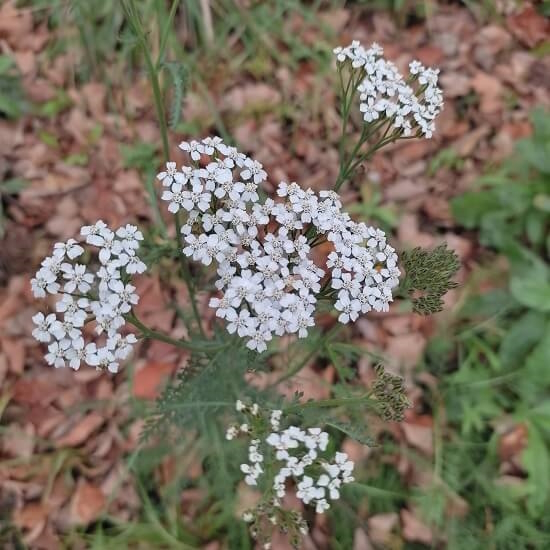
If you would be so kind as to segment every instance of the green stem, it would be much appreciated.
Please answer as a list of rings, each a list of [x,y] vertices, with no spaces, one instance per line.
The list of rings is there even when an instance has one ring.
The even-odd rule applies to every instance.
[[[318,349],[314,349],[301,361],[300,361],[274,382],[267,387],[270,388],[275,387],[283,382],[293,377],[307,365],[309,361],[313,359],[318,352]]]
[[[168,130],[159,77],[171,23],[175,15],[178,0],[173,1],[164,30],[161,37],[159,55],[155,65],[150,54],[146,36],[134,0],[127,0],[127,5],[123,3],[125,11],[140,44],[144,57],[149,78],[153,92],[155,108],[160,129],[162,141],[163,155],[165,162],[169,160],[169,149]],[[194,316],[201,336],[205,337],[200,314],[197,303],[195,290],[187,260],[182,252],[183,246],[181,231],[181,223],[178,212],[175,217],[176,233],[178,244],[178,250],[184,281],[188,289]]]
[[[341,166],[335,185],[334,190],[338,191],[344,183],[353,177],[356,170],[360,165],[371,158],[379,149],[398,138],[393,134],[386,138],[384,137],[375,145],[359,156],[357,156],[361,148],[370,137],[382,127],[386,121],[382,121],[382,123],[376,124],[371,127],[364,126],[362,133],[349,158],[348,162]]]
[[[183,243],[181,231],[181,221],[179,215],[179,211],[175,215],[176,235],[178,243],[178,254],[182,270],[182,274],[189,293],[193,314],[195,318],[200,335],[204,338],[205,334],[202,324],[202,321],[198,307],[195,288],[187,260],[183,253]]]
[[[307,408],[332,408],[356,404],[367,404],[375,407],[376,401],[370,399],[371,394],[370,392],[361,396],[341,398],[336,398],[314,401],[314,400],[289,406],[284,409],[285,413],[301,410]]]
[[[289,379],[296,375],[301,370],[322,350],[325,344],[336,332],[340,330],[339,325],[330,330],[319,339],[318,344],[304,358],[291,368],[284,374],[271,384],[267,388],[272,388]]]
[[[153,92],[155,108],[158,121],[160,127],[164,160],[166,163],[169,159],[169,147],[167,125],[164,111],[164,107],[157,70],[154,65],[149,52],[149,47],[146,36],[137,7],[134,0],[126,0],[122,2],[122,7],[129,23],[137,39],[144,58],[149,79]],[[154,209],[156,218],[163,235],[166,235],[167,229],[161,214],[156,193],[154,188],[154,184],[148,184],[147,189],[151,197],[152,208]]]
[[[208,345],[208,343],[202,342],[196,344],[185,340],[175,339],[166,334],[147,327],[143,322],[136,317],[134,313],[130,313],[125,316],[125,320],[140,330],[143,337],[154,339],[173,345],[178,348],[196,351],[217,351],[225,348],[228,344],[216,345]]]
[[[173,0],[173,2],[168,15],[167,20],[164,25],[164,29],[161,36],[157,61],[155,65],[155,70],[158,72],[164,59],[164,54],[166,49],[167,43],[169,37],[172,24],[178,6],[181,0]]]

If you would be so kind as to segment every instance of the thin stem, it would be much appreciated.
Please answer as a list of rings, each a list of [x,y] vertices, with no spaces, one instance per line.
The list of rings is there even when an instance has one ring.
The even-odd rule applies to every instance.
[[[200,335],[204,338],[205,334],[202,324],[202,320],[200,314],[196,298],[196,293],[194,283],[189,268],[187,260],[183,253],[183,244],[181,230],[181,221],[179,215],[179,211],[175,215],[175,222],[178,245],[178,254],[182,270],[182,274],[188,290],[193,311],[193,314],[195,318]]]
[[[172,24],[177,8],[179,4],[180,0],[173,0],[164,29],[161,36],[157,61],[155,65],[156,72],[160,69],[163,61],[167,43],[169,37]]]
[[[387,127],[384,135],[378,143],[359,156],[357,156],[361,148],[372,135],[385,125],[386,121],[384,120],[379,123],[375,124],[370,127],[364,126],[363,130],[360,137],[351,154],[348,162],[340,167],[340,171],[337,178],[334,190],[338,191],[344,183],[352,177],[359,165],[372,157],[374,153],[387,144],[398,138],[393,134],[386,138],[385,137],[390,126]]]
[[[375,406],[376,402],[369,397],[373,394],[370,392],[360,396],[352,397],[336,398],[314,401],[308,401],[304,403],[299,403],[285,408],[285,413],[301,410],[307,408],[330,408],[363,403],[368,405]]]
[[[158,76],[158,72],[152,61],[146,35],[134,0],[126,0],[122,2],[122,6],[127,19],[137,39],[144,57],[149,80],[153,91],[154,101],[156,113],[161,133],[164,162],[167,162],[169,158],[169,147],[167,126],[161,90]],[[152,183],[147,185],[156,218],[161,230],[162,234],[166,236],[166,226],[159,209],[158,200]]]
[[[269,388],[276,387],[281,383],[291,378],[304,368],[310,360],[312,360],[318,352],[318,349],[314,349],[301,361],[300,361],[274,382],[267,387]]]
[[[291,368],[284,374],[267,387],[270,388],[275,387],[281,383],[291,378],[306,366],[310,360],[314,358],[324,346],[328,339],[332,337],[340,328],[337,326],[333,328],[320,338],[318,343],[304,358]]]
[[[125,320],[140,330],[143,337],[154,339],[173,345],[176,347],[196,351],[216,351],[225,348],[228,344],[215,345],[215,346],[202,342],[196,344],[185,340],[177,339],[173,338],[166,334],[155,330],[145,325],[142,321],[138,319],[134,313],[125,314]]]
[[[150,54],[146,36],[134,0],[127,0],[128,5],[123,4],[130,23],[139,41],[144,57],[149,78],[153,92],[155,108],[160,129],[162,141],[163,155],[165,161],[169,161],[169,152],[168,129],[159,77],[171,23],[175,15],[178,0],[173,0],[164,31],[161,37],[159,53],[156,64],[154,64]],[[196,294],[187,260],[182,251],[183,247],[181,232],[181,221],[178,213],[175,217],[176,233],[178,244],[178,254],[181,264],[183,277],[189,293],[194,316],[201,336],[205,337],[203,326],[196,298]]]

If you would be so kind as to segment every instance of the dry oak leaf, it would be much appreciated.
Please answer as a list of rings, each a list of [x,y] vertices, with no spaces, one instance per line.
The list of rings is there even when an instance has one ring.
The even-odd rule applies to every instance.
[[[507,25],[509,29],[516,37],[520,41],[529,47],[533,48],[541,42],[550,38],[550,19],[546,18],[537,12],[533,4],[527,3],[521,11],[515,14],[510,15],[507,19]]]
[[[70,505],[70,518],[72,524],[82,524],[86,525],[98,518],[105,504],[106,500],[105,496],[99,488],[86,481],[80,480]]]
[[[397,365],[408,370],[416,366],[425,349],[426,343],[426,338],[419,332],[410,332],[412,333],[389,337],[387,340],[386,354],[392,365]]]
[[[14,522],[16,526],[22,529],[32,529],[38,524],[46,520],[48,513],[48,509],[46,505],[42,503],[29,503],[21,509],[16,511],[14,515]]]
[[[375,543],[382,546],[387,544],[391,533],[398,523],[399,517],[397,513],[386,513],[382,514],[377,514],[369,517],[367,521],[368,525],[368,533],[371,540]]]
[[[13,47],[21,45],[28,41],[28,37],[32,34],[33,23],[31,11],[15,8],[16,2],[12,0],[1,4],[3,5],[0,8],[0,39],[7,38],[8,43]]]
[[[77,446],[85,442],[91,434],[99,428],[103,424],[105,420],[99,413],[92,411],[76,423],[68,433],[57,439],[56,443],[58,447],[72,447]]]
[[[167,378],[174,372],[176,365],[174,364],[158,362],[149,362],[142,368],[136,371],[133,382],[133,393],[135,397],[146,399],[155,399],[158,395]]]
[[[353,546],[353,550],[374,550],[374,547],[371,542],[366,532],[362,528],[358,527],[354,531]]]
[[[20,195],[20,199],[23,203],[37,199],[40,199],[45,197],[54,196],[70,192],[86,186],[89,182],[89,177],[83,170],[81,178],[75,178],[53,173],[47,175],[42,179],[33,181],[30,185],[23,190]]]
[[[13,401],[24,405],[39,404],[45,405],[51,403],[55,398],[55,394],[57,387],[55,383],[43,376],[28,378],[21,378],[17,380],[13,387]]]
[[[431,544],[433,537],[431,529],[427,526],[411,512],[406,509],[402,509],[400,513],[401,517],[403,537],[408,541],[417,541],[429,545]]]
[[[271,107],[281,102],[281,95],[279,91],[274,88],[263,83],[250,83],[244,85],[235,87],[227,92],[224,96],[221,106],[221,110],[228,110],[237,112],[254,109]]]
[[[431,426],[426,426],[419,424],[407,422],[403,422],[399,425],[403,431],[406,441],[411,445],[419,450],[430,457],[433,453],[433,430]]]
[[[503,87],[500,80],[489,74],[482,71],[478,71],[471,80],[471,85],[474,90],[480,97],[480,112],[486,114],[490,114],[501,111],[503,107],[502,97]]]
[[[526,425],[521,423],[514,426],[501,436],[498,449],[501,460],[506,461],[519,456],[528,444],[528,431]]]

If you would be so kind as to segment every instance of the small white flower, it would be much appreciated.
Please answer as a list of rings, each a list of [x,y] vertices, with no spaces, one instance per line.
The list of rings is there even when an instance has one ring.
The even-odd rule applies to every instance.
[[[167,162],[165,171],[163,171],[157,174],[157,179],[161,181],[164,186],[168,187],[175,181],[176,181],[182,177],[179,174],[183,175],[184,174],[178,173],[176,163],[174,162]]]
[[[70,345],[70,340],[64,338],[64,340],[52,342],[48,347],[48,352],[45,356],[46,361],[49,365],[53,365],[56,369],[57,368],[65,367],[66,356],[66,352]]]
[[[113,308],[119,308],[121,313],[128,313],[132,308],[132,306],[137,304],[139,300],[139,296],[135,293],[136,287],[130,284],[125,285],[119,280],[113,280],[109,285],[110,289],[112,292],[109,297],[109,302]]]
[[[237,400],[236,403],[236,410],[239,412],[241,412],[246,409],[246,405],[240,400]]]
[[[78,257],[84,253],[84,249],[74,239],[70,239],[65,243],[56,243],[54,246],[53,256],[59,258],[64,258],[66,255],[70,260],[74,259]]]
[[[259,184],[266,180],[267,175],[263,168],[262,164],[258,162],[251,159],[247,159],[244,163],[244,168],[241,172],[241,176],[243,180],[248,180],[252,178],[255,184]]]
[[[201,156],[201,150],[205,150],[200,143],[196,141],[186,142],[184,141],[179,144],[179,148],[186,152],[188,152],[193,160],[196,161],[200,160]]]
[[[99,369],[106,369],[112,373],[117,373],[119,365],[115,358],[113,352],[106,347],[102,347],[97,349],[97,353],[91,359],[91,365],[95,366]]]
[[[96,246],[100,246],[103,241],[101,233],[103,231],[108,227],[102,220],[98,220],[96,223],[90,226],[83,226],[81,229],[80,234],[86,237],[86,242]]]
[[[35,278],[31,279],[31,287],[33,294],[36,298],[44,298],[47,293],[52,294],[56,294],[60,291],[60,286],[56,279],[56,275],[46,268],[40,268],[36,274]]]
[[[93,274],[87,272],[85,264],[77,264],[73,265],[66,263],[61,266],[63,273],[63,278],[67,280],[64,286],[64,290],[67,292],[72,293],[77,290],[81,293],[85,293],[89,291],[94,281],[94,277]]]
[[[95,364],[95,356],[97,351],[95,343],[90,343],[86,345],[83,338],[80,336],[72,341],[66,352],[66,358],[69,362],[69,366],[74,370],[78,370],[82,361],[90,365]]]
[[[32,319],[37,328],[32,331],[32,335],[37,341],[46,343],[51,341],[52,335],[52,325],[56,324],[60,324],[56,317],[53,313],[46,316],[45,317],[43,313],[39,312],[32,317]],[[54,326],[53,333],[59,330],[57,326]]]
[[[323,513],[330,508],[330,506],[327,501],[327,500],[323,498],[324,499],[317,500],[316,505],[316,513],[321,514]]]

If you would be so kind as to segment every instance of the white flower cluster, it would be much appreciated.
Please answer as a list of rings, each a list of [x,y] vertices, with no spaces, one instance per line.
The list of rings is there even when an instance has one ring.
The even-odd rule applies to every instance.
[[[248,447],[249,463],[241,464],[240,468],[245,475],[245,481],[248,485],[256,486],[259,478],[264,472],[263,465],[265,458],[263,452],[271,450],[278,468],[274,476],[272,486],[275,505],[280,506],[280,500],[285,496],[287,481],[293,480],[297,488],[296,496],[306,504],[314,504],[317,513],[322,513],[330,507],[329,500],[340,499],[340,489],[342,485],[354,481],[353,473],[354,465],[346,453],[336,452],[333,462],[328,462],[322,455],[327,449],[330,435],[319,428],[309,428],[305,430],[295,426],[291,426],[283,430],[280,429],[282,410],[275,410],[270,413],[269,423],[272,431],[265,439],[253,438]],[[239,432],[250,433],[249,423],[230,427],[226,434],[226,439],[233,439]],[[248,411],[255,417],[261,413],[256,403],[249,409],[238,400],[236,407],[238,411]],[[320,469],[321,475],[315,475]]]
[[[68,366],[76,370],[83,363],[117,373],[120,360],[128,358],[137,339],[132,333],[124,336],[120,332],[125,324],[124,314],[128,313],[139,300],[135,287],[129,282],[133,274],[145,272],[146,267],[137,254],[139,243],[144,237],[134,225],[127,225],[113,231],[100,219],[94,225],[82,227],[80,233],[87,243],[98,248],[99,269],[93,272],[84,264],[77,261],[86,251],[75,239],[55,244],[52,256],[45,258],[31,283],[34,297],[45,298],[47,294],[62,295],[55,305],[56,313],[47,314],[37,313],[33,318],[36,327],[33,331],[33,337],[40,342],[48,343],[48,352],[45,356],[46,361],[57,368]],[[86,324],[95,319],[95,332],[105,337],[105,344],[99,347],[95,342],[85,343],[84,329]]]
[[[434,120],[441,111],[443,104],[442,90],[437,86],[439,70],[425,67],[418,61],[412,61],[409,65],[410,77],[406,82],[393,63],[383,58],[383,49],[375,42],[367,50],[357,41],[353,41],[349,46],[335,48],[334,52],[339,63],[351,62],[352,68],[364,70],[364,76],[358,87],[360,95],[360,109],[366,122],[375,121],[384,117],[390,119],[394,128],[401,131],[404,136],[409,136],[418,131],[427,138],[431,138],[435,128]],[[410,84],[416,84],[415,90]]]
[[[179,145],[196,161],[209,157],[209,161],[204,168],[185,166],[179,171],[174,162],[167,163],[166,169],[157,176],[166,188],[162,196],[171,212],[186,211],[189,217],[181,230],[185,240],[184,254],[208,266],[216,260],[218,279],[215,284],[222,296],[211,298],[210,306],[216,309],[216,316],[227,320],[227,330],[247,339],[247,347],[262,352],[274,335],[295,334],[305,338],[309,327],[314,325],[313,315],[326,271],[315,264],[309,256],[312,246],[319,243],[319,236],[331,242],[335,248],[325,264],[332,277],[330,288],[338,291],[337,309],[341,311],[340,322],[345,323],[356,319],[359,313],[371,310],[386,311],[392,298],[391,289],[397,284],[399,275],[395,250],[387,245],[383,231],[352,221],[348,213],[342,212],[339,196],[331,191],[321,191],[318,196],[312,189],[304,190],[294,183],[280,183],[277,190],[278,201],[267,198],[262,204],[259,200],[258,187],[268,177],[261,165],[215,137]]]

